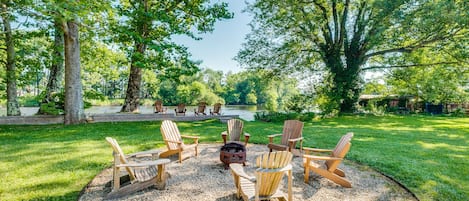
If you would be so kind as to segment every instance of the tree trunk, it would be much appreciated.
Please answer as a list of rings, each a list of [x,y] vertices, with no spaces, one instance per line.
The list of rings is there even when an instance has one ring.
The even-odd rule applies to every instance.
[[[45,95],[41,102],[41,105],[49,103],[54,101],[52,95],[58,91],[60,85],[60,81],[61,81],[63,77],[64,51],[64,41],[63,37],[64,37],[62,29],[62,25],[59,19],[55,19],[54,23],[55,25],[55,29],[53,53],[53,58],[52,63],[50,68],[50,72],[47,87],[46,85]],[[42,111],[40,106],[38,114],[44,114],[46,111]]]
[[[140,97],[139,99],[140,87],[141,79],[142,75],[141,68],[138,67],[132,64],[131,66],[127,89],[126,94],[125,102],[120,112],[138,112],[139,103]]]
[[[142,74],[142,69],[136,64],[140,61],[137,60],[144,58],[145,53],[146,49],[146,45],[142,42],[135,42],[136,46],[133,57],[131,62],[131,66],[127,89],[126,94],[125,102],[122,108],[121,107],[121,112],[138,112],[139,103],[140,99],[140,93]],[[140,36],[142,37],[142,41],[147,37],[148,33],[148,23],[142,23],[138,30],[140,30]],[[143,4],[145,12],[148,12],[149,7],[148,5],[148,1],[144,0]]]
[[[14,41],[11,27],[9,19],[9,12],[6,4],[2,3],[1,5],[2,9],[2,13],[1,15],[3,23],[5,36],[5,41],[7,58],[6,63],[6,71],[7,93],[7,116],[20,116],[21,114],[18,103],[17,98],[16,76],[15,55],[15,45]]]
[[[66,125],[71,124],[79,124],[85,119],[84,115],[84,111],[82,91],[80,59],[79,31],[78,25],[75,21],[69,21],[63,24],[64,31],[65,69],[65,106],[64,104],[65,113],[64,122]]]
[[[140,98],[139,93],[140,93],[142,74],[142,70],[140,67],[136,66],[135,62],[133,59],[131,66],[126,95],[125,102],[120,112],[138,112],[139,110],[139,104]],[[135,54],[144,54],[146,46],[143,44],[138,44],[137,47]]]

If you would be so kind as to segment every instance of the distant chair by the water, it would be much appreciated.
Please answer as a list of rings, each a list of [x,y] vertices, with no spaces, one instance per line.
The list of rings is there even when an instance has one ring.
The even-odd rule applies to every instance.
[[[162,114],[166,113],[167,108],[164,108],[163,106],[163,102],[160,100],[156,100],[154,104],[154,113],[158,113]]]
[[[213,111],[211,108],[210,111],[210,115],[221,115],[221,103],[218,103],[214,104]]]
[[[206,102],[202,102],[204,101],[200,102],[199,101],[198,107],[195,109],[194,110],[195,116],[202,115],[206,115],[205,111],[207,103],[206,105]]]
[[[185,116],[185,112],[188,110],[185,108],[187,106],[183,103],[179,103],[177,106],[177,108],[175,108],[175,115],[178,116]]]

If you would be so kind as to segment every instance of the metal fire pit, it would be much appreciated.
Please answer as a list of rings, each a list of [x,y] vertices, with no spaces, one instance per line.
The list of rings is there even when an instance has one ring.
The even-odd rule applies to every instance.
[[[220,152],[220,160],[224,163],[225,167],[225,169],[227,169],[230,163],[241,163],[244,165],[246,161],[246,149],[244,145],[237,143],[231,142],[233,143],[228,143],[221,147]]]

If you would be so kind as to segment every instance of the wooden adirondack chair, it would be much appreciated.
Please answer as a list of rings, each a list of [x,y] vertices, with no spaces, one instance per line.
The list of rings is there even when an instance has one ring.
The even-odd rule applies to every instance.
[[[222,132],[221,134],[225,145],[226,145],[227,141],[233,142],[237,142],[241,143],[240,138],[243,133],[243,121],[238,119],[231,119],[227,121],[227,131]],[[248,133],[244,133],[244,146],[247,146],[248,141],[250,137],[250,134]]]
[[[271,152],[273,151],[271,150],[277,150],[282,151],[284,150],[289,151],[296,155],[301,155],[302,143],[303,140],[302,133],[304,123],[300,121],[296,120],[287,120],[284,122],[283,133],[279,134],[268,135],[269,139],[269,144],[267,145]],[[274,144],[273,139],[278,136],[281,136],[281,140],[280,144]],[[299,142],[300,144],[300,150],[296,149],[296,143]]]
[[[193,136],[191,136],[181,135],[177,126],[176,123],[173,122],[169,120],[164,120],[162,123],[160,130],[168,150],[160,154],[159,156],[163,158],[166,158],[172,155],[177,154],[178,154],[178,159],[180,163],[182,163],[183,157],[183,153],[188,150],[191,149],[195,149],[195,156],[199,155],[198,154],[198,149],[197,149],[199,137]],[[185,138],[192,139],[194,143],[192,144],[186,145],[183,140],[183,138]]]
[[[157,100],[156,102],[155,100],[154,107],[154,113],[159,113],[163,114],[166,113],[167,108],[165,108],[164,109],[163,104],[161,100]]]
[[[178,116],[185,116],[185,112],[188,110],[184,107],[186,107],[184,103],[179,103],[177,106],[177,108],[175,108],[175,115]]]
[[[164,189],[166,184],[165,165],[171,161],[168,159],[159,159],[151,161],[131,162],[127,159],[148,155],[151,155],[153,159],[157,158],[159,151],[152,150],[133,154],[126,156],[115,139],[110,137],[106,137],[106,141],[112,146],[114,159],[113,170],[113,184],[112,191],[105,197],[108,199],[117,198],[149,187],[155,185],[157,189]],[[120,168],[124,168],[127,173],[126,178],[128,175],[131,183],[121,187],[121,173]],[[124,177],[122,181],[125,181]]]
[[[214,105],[213,109],[214,110],[210,109],[210,115],[221,115],[221,111],[220,113],[221,107],[221,103],[217,103],[215,104]]]
[[[304,182],[308,184],[310,170],[344,187],[352,188],[350,181],[346,180],[344,171],[338,168],[338,166],[342,161],[345,156],[349,150],[351,146],[351,140],[354,134],[350,132],[340,138],[336,146],[333,150],[323,149],[304,148],[305,154],[303,155],[304,161],[304,170],[305,168]],[[312,162],[314,160],[321,160],[325,161],[325,169],[319,166]],[[310,152],[327,153],[331,154],[328,156],[321,156],[309,155]]]
[[[195,116],[202,115],[206,115],[205,111],[207,103],[206,105],[206,102],[200,102],[198,105],[197,109],[194,109]]]
[[[253,200],[257,201],[260,200],[267,200],[275,198],[281,198],[290,201],[292,200],[292,168],[291,161],[293,156],[290,152],[284,151],[277,152],[272,152],[266,153],[258,157],[256,161],[257,168],[255,172],[255,176],[250,176],[245,173],[241,164],[234,163],[230,164],[231,172],[232,172],[237,190],[237,196],[238,198],[242,197],[244,201]],[[279,188],[280,183],[286,171],[288,174],[288,196],[281,192]]]

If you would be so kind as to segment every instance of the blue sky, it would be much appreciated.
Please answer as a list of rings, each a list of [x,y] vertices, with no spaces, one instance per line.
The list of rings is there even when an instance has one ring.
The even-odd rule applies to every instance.
[[[238,63],[233,60],[237,53],[240,49],[245,37],[250,31],[248,24],[252,18],[250,14],[241,12],[245,9],[246,5],[244,0],[223,0],[229,4],[228,9],[232,12],[234,12],[234,18],[227,20],[218,21],[215,25],[214,32],[200,35],[203,39],[198,41],[185,37],[175,37],[175,42],[182,44],[188,47],[193,60],[202,60],[201,68],[209,68],[215,70],[221,70],[227,73],[228,71],[237,72],[242,70]]]

